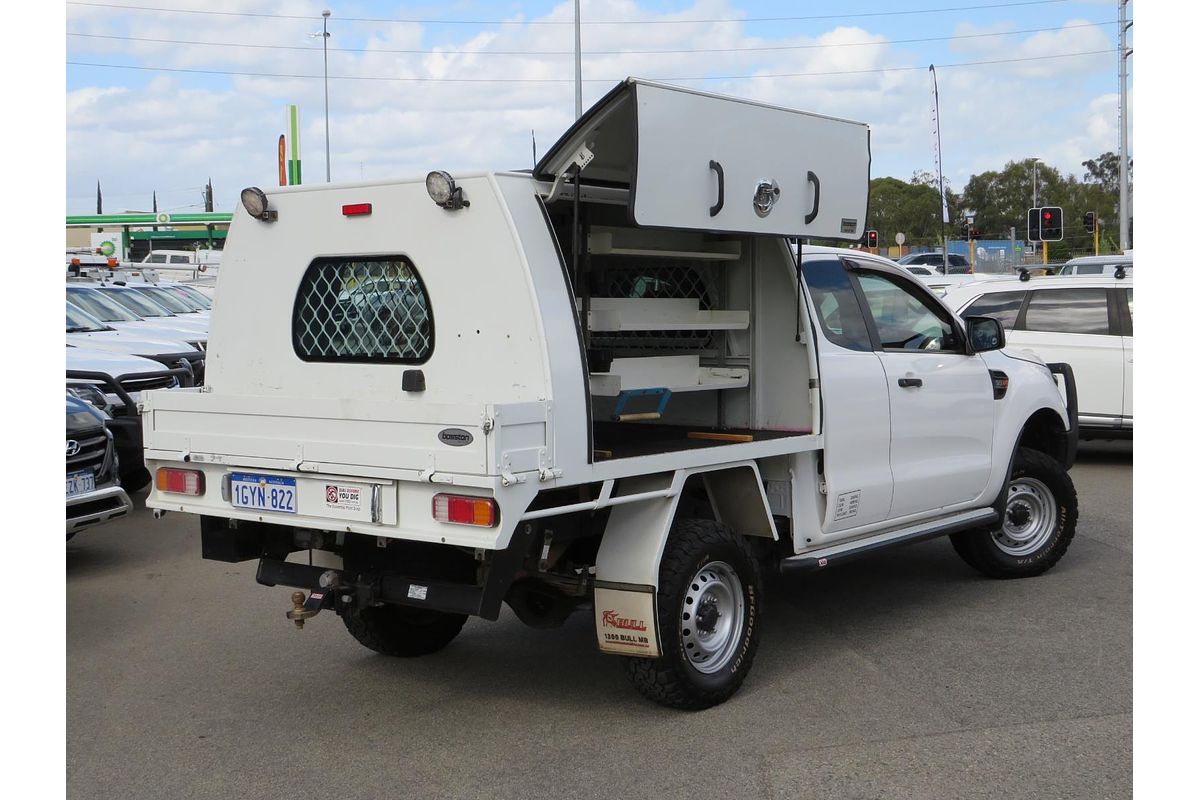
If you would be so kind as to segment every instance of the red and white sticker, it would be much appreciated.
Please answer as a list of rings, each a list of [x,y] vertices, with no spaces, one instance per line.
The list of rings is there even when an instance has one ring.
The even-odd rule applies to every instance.
[[[594,605],[598,646],[603,652],[634,656],[657,657],[661,654],[655,620],[654,591],[648,587],[648,591],[630,591],[597,587],[594,591]]]
[[[325,504],[327,508],[352,512],[359,512],[362,507],[362,488],[357,486],[351,486],[335,484],[325,484]]]

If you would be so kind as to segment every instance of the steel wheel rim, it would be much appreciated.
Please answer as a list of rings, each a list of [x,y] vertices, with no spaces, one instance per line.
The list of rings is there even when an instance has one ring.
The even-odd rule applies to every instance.
[[[690,580],[685,593],[680,616],[680,627],[684,652],[691,666],[701,673],[710,674],[725,668],[736,653],[743,633],[745,605],[742,583],[733,567],[726,562],[712,561],[702,566]]]
[[[1037,551],[1051,538],[1058,524],[1058,505],[1052,492],[1046,484],[1032,477],[1021,477],[1010,483],[1002,525],[991,534],[997,548],[1012,556],[1025,556]]]

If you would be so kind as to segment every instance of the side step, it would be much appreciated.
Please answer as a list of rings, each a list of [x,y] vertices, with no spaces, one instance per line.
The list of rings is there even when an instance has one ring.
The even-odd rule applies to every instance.
[[[813,550],[784,559],[780,563],[780,572],[794,572],[814,570],[841,563],[890,547],[922,541],[974,528],[987,526],[998,522],[1000,518],[994,509],[988,508],[967,512],[937,521],[931,525],[927,523],[873,535],[866,538]]]

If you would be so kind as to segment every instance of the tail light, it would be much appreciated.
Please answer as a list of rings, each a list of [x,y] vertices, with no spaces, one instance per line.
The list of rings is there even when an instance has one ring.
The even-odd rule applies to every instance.
[[[197,496],[204,495],[204,476],[201,471],[170,468],[160,468],[156,474],[156,486],[159,491],[164,492]]]
[[[479,497],[454,495],[441,493],[434,496],[432,502],[432,511],[434,519],[441,522],[489,527],[495,526],[497,519],[497,505],[494,499]]]

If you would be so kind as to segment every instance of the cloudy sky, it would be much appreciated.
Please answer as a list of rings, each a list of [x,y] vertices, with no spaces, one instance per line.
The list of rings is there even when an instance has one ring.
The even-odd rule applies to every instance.
[[[322,63],[321,10],[331,9],[329,67],[331,166],[334,181],[426,173],[429,169],[520,168],[531,166],[531,129],[540,155],[574,119],[573,0],[399,2],[383,0],[82,0],[66,3],[67,212],[94,212],[96,180],[102,182],[106,211],[147,209],[156,190],[161,211],[196,208],[206,179],[213,178],[217,210],[230,210],[242,186],[276,182],[276,147],[288,102],[300,105],[305,183],[323,180],[325,172]],[[847,0],[838,4],[784,0],[582,0],[582,46],[585,107],[628,74],[868,122],[872,129],[873,176],[907,177],[932,167],[928,64],[938,66],[945,174],[956,190],[975,172],[1000,166],[1007,160],[1036,156],[1066,172],[1081,173],[1080,161],[1117,148],[1117,0]]]

